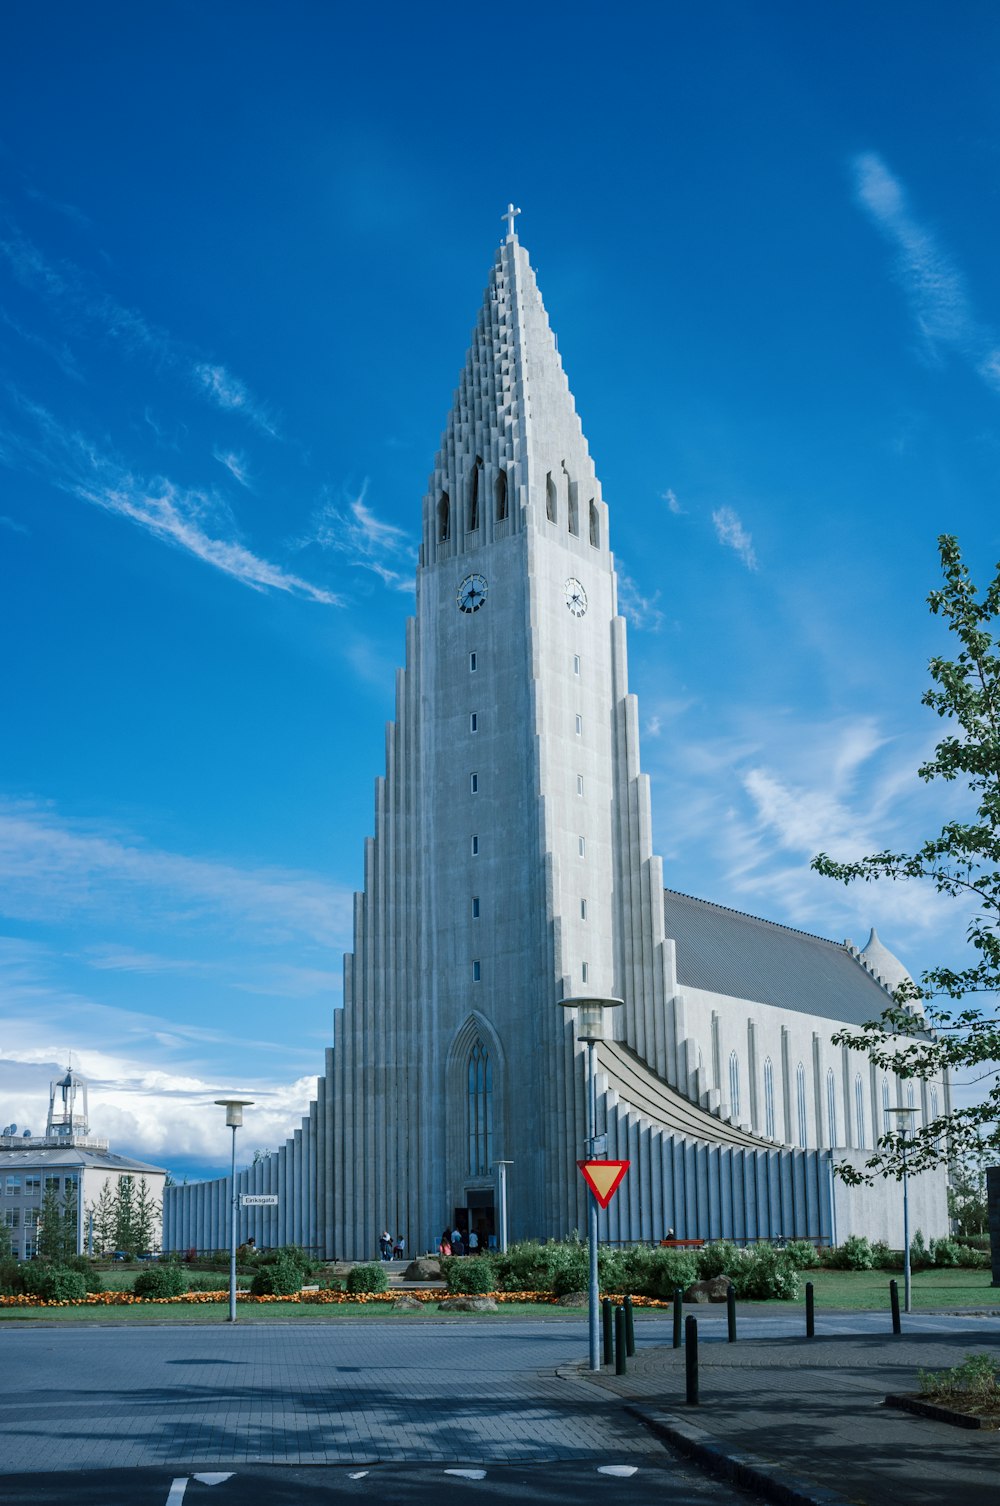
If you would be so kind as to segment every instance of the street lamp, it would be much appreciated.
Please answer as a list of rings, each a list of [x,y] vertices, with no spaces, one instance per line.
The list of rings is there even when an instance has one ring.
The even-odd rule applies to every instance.
[[[622,1005],[624,1001],[616,998],[573,997],[560,1001],[561,1008],[578,1010],[577,1039],[587,1043],[586,1072],[587,1129],[586,1159],[594,1159],[598,1150],[596,1131],[596,1045],[604,1036],[604,1014],[606,1010]],[[589,1340],[590,1370],[600,1370],[598,1255],[598,1206],[596,1198],[591,1190],[588,1208],[589,1295]]]
[[[501,1253],[506,1253],[508,1245],[507,1177],[507,1168],[514,1163],[509,1160],[500,1160],[495,1163],[499,1171],[499,1219],[500,1229],[499,1240]]]
[[[236,1247],[238,1196],[236,1182],[236,1130],[243,1125],[243,1108],[252,1104],[253,1100],[231,1098],[214,1101],[217,1105],[226,1108],[226,1125],[232,1129],[231,1197],[230,1212],[230,1271],[229,1294],[229,1322],[236,1323]]]
[[[896,1119],[896,1126],[900,1137],[902,1158],[904,1263],[904,1310],[908,1315],[911,1311],[911,1269],[908,1192],[907,1143],[907,1133],[911,1122],[911,1116],[915,1116],[918,1111],[913,1106],[897,1105],[890,1110]]]

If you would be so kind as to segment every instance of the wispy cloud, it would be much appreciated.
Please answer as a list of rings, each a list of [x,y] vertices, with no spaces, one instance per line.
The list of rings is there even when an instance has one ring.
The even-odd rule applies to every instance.
[[[0,321],[26,344],[39,351],[56,364],[64,375],[77,382],[83,381],[83,377],[75,357],[69,347],[64,341],[57,344],[47,339],[35,331],[27,329],[4,309],[0,309]]]
[[[668,488],[665,492],[661,493],[661,498],[666,504],[669,512],[675,515],[681,515],[685,514],[686,510],[681,504],[672,488]]]
[[[144,480],[76,431],[66,429],[46,410],[14,393],[13,398],[20,416],[34,425],[35,439],[28,438],[24,424],[0,430],[0,461],[33,471],[64,492],[124,518],[165,543],[182,549],[214,568],[257,591],[279,590],[327,605],[341,605],[340,597],[258,556],[237,540],[220,536],[218,530],[225,519],[225,509],[209,491],[181,487],[163,476]]]
[[[664,614],[657,604],[660,598],[659,590],[645,596],[637,583],[627,572],[620,557],[616,563],[616,570],[618,586],[618,611],[635,629],[658,633],[664,623]]]
[[[964,275],[935,235],[912,214],[905,187],[876,152],[857,155],[852,164],[857,198],[877,228],[897,252],[897,277],[911,308],[925,354],[938,361],[943,347],[951,348],[964,357],[990,388],[1000,392],[1000,351],[996,347],[996,338],[974,317]]]
[[[732,507],[725,505],[713,511],[712,519],[719,542],[737,553],[749,571],[757,571],[758,564],[752,541],[752,537],[744,527],[738,515]]]
[[[348,890],[336,887],[315,876],[277,868],[253,868],[154,848],[138,837],[102,823],[69,820],[38,804],[0,801],[0,912],[13,919],[50,922],[76,916],[139,921],[145,926],[169,925],[207,926],[231,935],[251,935],[262,944],[280,944],[297,937],[326,947],[343,946],[350,934],[353,897]],[[147,952],[117,951],[120,965],[151,969],[155,957]],[[114,967],[116,951],[105,952],[105,965]]]
[[[416,553],[413,543],[404,530],[378,517],[367,503],[367,479],[358,494],[336,502],[326,498],[313,516],[309,533],[294,541],[294,547],[302,549],[312,545],[344,555],[353,567],[370,571],[392,589],[404,592],[413,592]]]
[[[23,535],[28,535],[29,531],[27,526],[5,515],[0,515],[0,527],[3,527],[13,532]]]
[[[213,458],[226,469],[239,484],[248,489],[252,489],[248,466],[244,456],[240,453],[215,449],[213,453]]]
[[[223,411],[236,412],[245,416],[262,432],[272,437],[278,437],[278,428],[272,416],[261,403],[252,397],[245,383],[219,364],[200,362],[193,367],[196,384]]]

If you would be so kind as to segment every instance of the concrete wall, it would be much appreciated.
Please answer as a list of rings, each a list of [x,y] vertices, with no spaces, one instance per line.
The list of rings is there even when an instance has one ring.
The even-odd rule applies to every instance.
[[[879,1179],[870,1187],[849,1187],[838,1177],[834,1183],[836,1241],[841,1244],[851,1234],[863,1234],[871,1240],[885,1240],[893,1249],[903,1249],[903,1184],[892,1179]],[[918,1228],[927,1241],[947,1236],[950,1230],[947,1206],[947,1177],[944,1167],[908,1177],[911,1242]],[[844,1162],[862,1171],[868,1156],[864,1151],[838,1150],[834,1155],[834,1163]]]

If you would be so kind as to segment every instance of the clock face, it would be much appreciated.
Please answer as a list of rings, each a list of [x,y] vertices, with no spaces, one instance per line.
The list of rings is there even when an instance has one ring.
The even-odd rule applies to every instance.
[[[587,597],[584,587],[576,578],[571,577],[565,583],[565,598],[568,609],[577,617],[582,617],[587,609]]]
[[[466,613],[473,613],[479,610],[485,602],[488,589],[487,579],[481,574],[475,573],[466,577],[462,582],[457,591],[457,603],[460,610]]]

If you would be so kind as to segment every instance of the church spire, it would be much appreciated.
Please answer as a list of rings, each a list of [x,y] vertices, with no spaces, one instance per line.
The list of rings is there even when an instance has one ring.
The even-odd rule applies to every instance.
[[[424,501],[421,566],[466,554],[532,526],[552,525],[606,546],[607,529],[600,489],[530,260],[515,231],[515,217],[521,212],[511,201],[504,215],[509,233],[498,248]]]

